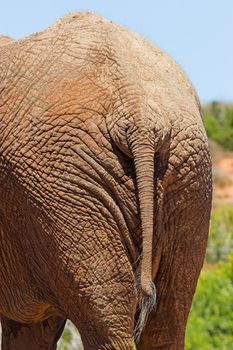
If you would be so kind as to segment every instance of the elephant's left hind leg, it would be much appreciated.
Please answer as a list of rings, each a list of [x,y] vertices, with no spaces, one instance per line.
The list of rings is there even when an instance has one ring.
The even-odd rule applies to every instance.
[[[66,319],[59,317],[51,317],[46,320],[42,322],[38,323],[30,324],[22,324],[11,320],[6,318],[1,318],[2,330],[2,350],[55,350],[57,347],[57,342],[61,335],[65,325]]]

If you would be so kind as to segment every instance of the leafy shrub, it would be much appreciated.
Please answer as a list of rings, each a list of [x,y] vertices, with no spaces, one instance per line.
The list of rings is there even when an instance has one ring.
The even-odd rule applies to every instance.
[[[221,145],[228,150],[233,150],[233,107],[228,107],[222,111],[214,105],[210,111],[204,113],[204,123],[208,137],[213,140],[217,142]]]
[[[229,255],[227,261],[220,261],[211,269],[202,272],[198,285],[188,323],[186,335],[186,350],[195,350],[199,349],[206,350],[233,350],[233,312],[232,314],[233,306],[233,251]]]
[[[78,331],[74,325],[69,321],[67,321],[65,329],[63,332],[61,339],[59,341],[58,346],[58,350],[83,350],[82,341],[81,343],[81,338]]]
[[[232,206],[224,205],[212,211],[210,224],[210,228],[209,237],[206,255],[206,263],[214,263],[221,259],[226,259],[227,255],[233,248],[233,210]]]

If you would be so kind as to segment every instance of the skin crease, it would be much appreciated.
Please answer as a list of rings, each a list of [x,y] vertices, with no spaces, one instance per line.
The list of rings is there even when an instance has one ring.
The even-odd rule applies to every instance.
[[[201,119],[199,104],[193,87],[177,64],[169,57],[143,38],[91,13],[74,13],[64,17],[44,31],[0,47],[0,289],[0,310],[3,332],[3,350],[42,349],[56,349],[56,343],[63,329],[66,319],[70,319],[80,331],[85,349],[94,350],[132,349],[133,332],[140,313],[135,311],[141,300],[152,302],[154,294],[152,278],[157,290],[157,307],[150,312],[137,348],[141,350],[163,349],[176,350],[184,349],[184,336],[186,323],[197,281],[203,262],[207,239],[211,201],[211,165],[206,136]],[[148,304],[143,308],[148,311]]]
[[[11,37],[0,35],[0,46],[3,46],[7,44],[12,42],[14,40],[10,38]]]

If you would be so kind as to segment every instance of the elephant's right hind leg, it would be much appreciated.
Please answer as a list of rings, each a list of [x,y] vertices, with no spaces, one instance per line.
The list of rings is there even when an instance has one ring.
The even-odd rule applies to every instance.
[[[1,318],[2,330],[2,350],[55,350],[57,347],[57,342],[61,335],[65,325],[66,319],[59,317],[50,317],[50,318],[42,322],[31,324],[22,324],[6,318]]]

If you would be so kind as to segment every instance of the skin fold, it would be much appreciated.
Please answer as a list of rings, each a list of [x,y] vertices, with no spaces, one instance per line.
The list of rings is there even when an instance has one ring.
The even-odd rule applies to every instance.
[[[12,43],[13,39],[9,38],[11,37],[0,35],[0,46],[3,46],[9,43]]]
[[[62,18],[46,30],[17,41],[0,41],[0,67],[0,311],[3,333],[2,350],[44,349],[53,350],[68,318],[79,328],[85,350],[130,350],[135,336],[140,350],[164,349],[174,350],[184,349],[184,336],[186,323],[197,281],[203,262],[207,239],[211,201],[211,164],[206,135],[203,127],[198,99],[191,84],[177,64],[160,50],[143,38],[91,13],[73,13]]]

